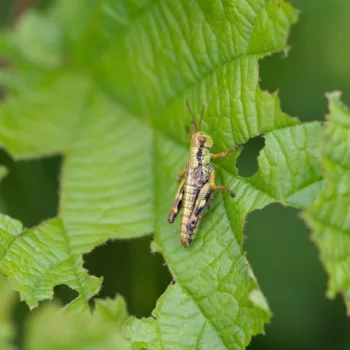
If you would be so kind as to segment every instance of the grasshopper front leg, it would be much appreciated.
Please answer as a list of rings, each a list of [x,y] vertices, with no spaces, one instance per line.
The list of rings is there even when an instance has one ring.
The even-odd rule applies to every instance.
[[[182,207],[184,192],[185,179],[182,179],[177,191],[175,198],[174,203],[168,217],[168,221],[169,223],[173,223]]]
[[[224,158],[225,156],[241,147],[240,143],[239,145],[238,145],[223,152],[215,154],[211,154],[211,157],[214,159],[220,158]]]

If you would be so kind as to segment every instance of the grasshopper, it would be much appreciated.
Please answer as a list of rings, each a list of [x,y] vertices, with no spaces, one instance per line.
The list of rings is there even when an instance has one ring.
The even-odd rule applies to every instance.
[[[211,159],[222,158],[239,148],[240,144],[221,153],[215,154],[210,154],[210,149],[213,145],[213,141],[210,136],[202,132],[201,127],[204,110],[203,106],[200,118],[200,123],[198,128],[194,115],[188,102],[186,101],[187,106],[192,118],[192,122],[195,128],[195,132],[190,135],[191,144],[190,151],[186,167],[179,175],[180,184],[178,188],[173,206],[168,217],[168,222],[173,223],[183,206],[183,213],[181,225],[180,241],[184,247],[188,247],[196,235],[198,228],[204,212],[210,206],[213,196],[214,191],[220,190],[227,191],[232,198],[236,196],[228,186],[217,186],[215,180],[215,172],[210,162]]]

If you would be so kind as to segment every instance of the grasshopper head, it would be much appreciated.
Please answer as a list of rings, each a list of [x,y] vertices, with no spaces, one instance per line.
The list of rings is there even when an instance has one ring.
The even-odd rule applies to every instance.
[[[203,147],[208,149],[212,147],[213,146],[213,142],[212,138],[201,131],[201,127],[204,110],[205,107],[203,105],[200,118],[199,129],[195,118],[195,117],[189,104],[187,100],[186,102],[187,106],[192,117],[192,121],[197,132],[190,135],[191,143],[191,145],[195,147]]]
[[[197,147],[201,147],[210,148],[213,146],[213,142],[212,138],[208,135],[202,132],[196,132],[198,133],[194,133],[191,138],[191,145]]]

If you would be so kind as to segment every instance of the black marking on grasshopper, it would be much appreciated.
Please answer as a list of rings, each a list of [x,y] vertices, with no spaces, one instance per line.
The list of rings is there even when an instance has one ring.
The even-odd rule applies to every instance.
[[[202,166],[202,155],[203,151],[202,146],[198,148],[197,156],[196,156],[199,168],[200,167]]]

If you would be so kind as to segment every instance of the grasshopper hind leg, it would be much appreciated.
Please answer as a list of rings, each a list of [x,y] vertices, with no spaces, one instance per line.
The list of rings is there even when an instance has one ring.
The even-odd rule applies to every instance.
[[[182,207],[184,192],[185,179],[183,179],[180,184],[177,191],[175,198],[174,203],[168,217],[168,221],[169,223],[173,223],[175,220]]]
[[[208,184],[204,185],[199,194],[194,207],[193,212],[189,221],[187,225],[187,229],[191,231],[194,231],[200,223],[202,216],[204,212],[209,206],[212,200],[213,196],[213,192],[210,187],[210,183],[206,183]]]

